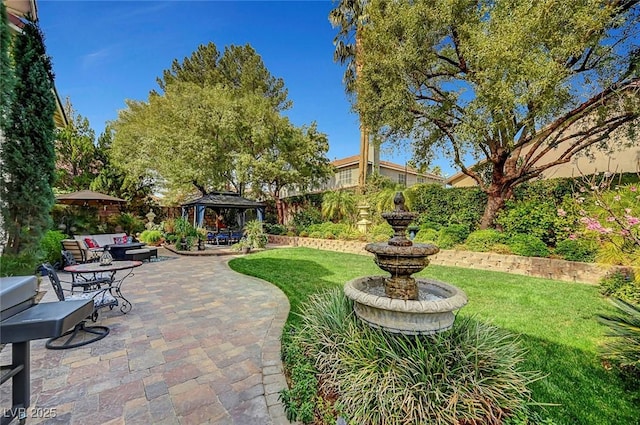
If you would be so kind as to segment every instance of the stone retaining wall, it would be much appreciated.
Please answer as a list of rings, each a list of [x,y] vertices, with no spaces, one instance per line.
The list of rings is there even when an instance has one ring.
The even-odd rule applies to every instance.
[[[498,254],[494,253],[451,250],[443,250],[430,258],[431,264],[497,271],[545,278],[563,281],[596,284],[610,268],[609,266],[587,263],[573,262],[556,259]],[[367,242],[320,239],[274,235],[269,235],[269,242],[273,244],[306,247],[339,252],[352,253],[373,256],[363,249]]]

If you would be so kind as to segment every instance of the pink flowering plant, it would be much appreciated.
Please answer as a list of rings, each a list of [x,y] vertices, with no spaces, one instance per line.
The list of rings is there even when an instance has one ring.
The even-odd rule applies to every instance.
[[[598,259],[603,262],[631,265],[640,265],[640,183],[613,186],[611,178],[605,175],[597,185],[594,178],[587,182],[574,197],[579,222],[582,226],[582,236],[596,239],[603,245],[599,252]],[[577,238],[579,234],[572,234],[569,238]],[[565,212],[558,210],[558,216]]]

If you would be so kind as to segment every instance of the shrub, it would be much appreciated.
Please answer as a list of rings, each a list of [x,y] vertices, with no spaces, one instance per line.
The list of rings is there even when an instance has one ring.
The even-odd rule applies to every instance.
[[[607,336],[614,338],[612,342],[606,344],[603,350],[605,356],[615,359],[624,368],[630,368],[634,369],[636,373],[640,372],[640,309],[638,305],[633,305],[622,300],[618,299],[611,300],[618,309],[618,315],[599,315],[599,320],[609,328],[609,332]]]
[[[424,230],[425,229],[430,229],[439,230],[444,226],[439,223],[436,222],[429,219],[428,215],[424,214],[423,214],[418,217],[416,221],[420,228]]]
[[[307,227],[313,224],[318,224],[323,222],[321,210],[311,205],[309,205],[297,212],[293,215],[292,224],[296,229],[302,229]]]
[[[323,233],[319,231],[313,231],[308,234],[308,237],[313,238],[319,239],[323,237]]]
[[[0,276],[20,276],[33,275],[35,272],[40,260],[38,253],[32,250],[29,250],[16,254],[3,253],[0,259]]]
[[[542,240],[548,245],[555,245],[557,240],[567,238],[570,228],[578,217],[574,213],[573,202],[569,196],[565,199],[556,197],[564,193],[564,186],[556,193],[552,192],[552,187],[545,190],[536,191],[535,187],[544,185],[531,185],[523,193],[531,193],[528,197],[507,201],[505,207],[498,215],[495,222],[500,225],[505,233],[509,235],[522,234],[529,234]]]
[[[285,225],[264,223],[265,231],[266,233],[274,235],[282,235],[286,234],[287,230],[287,228]]]
[[[640,285],[632,268],[625,267],[623,268],[616,268],[611,271],[599,282],[600,286],[600,292],[604,295],[609,297],[618,298],[630,303],[640,304]]]
[[[394,234],[392,227],[386,222],[374,226],[370,228],[369,233],[372,240],[384,241],[390,239]]]
[[[246,245],[253,249],[257,248],[260,249],[265,248],[268,242],[268,238],[267,234],[263,231],[263,223],[258,220],[252,220],[245,223],[243,230],[243,239],[246,241]]]
[[[498,244],[504,244],[507,240],[506,236],[505,234],[494,229],[484,229],[475,231],[469,234],[465,241],[465,246],[472,251],[485,252],[493,250],[494,246]]]
[[[166,233],[172,234],[175,233],[175,219],[168,219],[164,221],[163,221],[161,225],[162,226],[162,230]]]
[[[175,232],[180,238],[188,236],[193,236],[197,237],[198,233],[197,229],[185,218],[179,218],[174,220],[174,224]]]
[[[514,254],[529,257],[548,257],[550,253],[548,248],[542,240],[532,235],[526,234],[516,234],[509,239],[507,243]]]
[[[419,243],[435,243],[438,238],[438,231],[430,228],[422,229],[418,232],[412,242]]]
[[[337,238],[341,240],[359,240],[362,235],[358,230],[354,229],[349,230],[341,233],[337,235]]]
[[[418,220],[420,224],[430,222],[428,226],[433,226],[432,222],[442,226],[446,226],[452,224],[462,224],[466,225],[468,229],[475,228],[480,221],[486,204],[486,194],[476,187],[460,188],[446,188],[440,185],[434,184],[419,184],[411,187],[415,191],[413,209],[421,214]]]
[[[469,228],[467,225],[459,224],[453,224],[448,226],[441,229],[438,234],[437,244],[440,248],[447,249],[452,248],[456,245],[460,244],[466,239],[469,234]]]
[[[591,241],[580,239],[566,239],[557,243],[553,253],[568,261],[594,262],[597,249],[596,245]]]
[[[61,253],[61,241],[69,236],[57,230],[49,230],[44,235],[40,242],[40,248],[42,255],[42,260],[53,265],[61,262],[62,258]]]
[[[289,367],[288,371],[291,383],[290,387],[281,391],[280,396],[284,406],[287,418],[291,422],[300,421],[306,424],[311,423],[315,416],[314,412],[315,402],[317,398],[317,380],[315,376],[316,371],[311,360],[305,354],[301,345],[292,341],[291,334],[292,330],[288,328],[283,332],[282,345],[283,360]]]
[[[499,243],[492,246],[491,251],[496,253],[498,254],[511,255],[514,253],[513,252],[510,247],[507,244]]]
[[[402,423],[450,424],[455,423],[497,423],[496,419],[523,413],[530,396],[528,386],[539,374],[522,370],[524,351],[515,337],[503,329],[467,318],[457,320],[450,331],[427,336],[398,335],[375,329],[361,322],[353,313],[352,304],[339,289],[313,296],[300,311],[304,311],[302,330],[292,336],[292,341],[307,358],[307,371],[316,369],[320,394],[336,394],[336,402],[349,423],[364,424],[398,423],[398,418],[402,418]],[[290,391],[297,390],[295,381]]]
[[[302,237],[309,237],[309,232],[308,232],[304,230],[303,230],[299,232],[299,236]]]
[[[370,240],[373,242],[387,242],[390,238],[385,235],[381,234],[377,234],[379,235],[374,235],[370,237]]]
[[[158,230],[144,230],[139,236],[139,240],[140,240],[145,243],[152,245],[158,245],[162,240],[162,232]]]
[[[640,247],[630,246],[629,242],[621,238],[615,241],[610,241],[606,240],[598,246],[595,258],[597,263],[616,265],[640,265]]]

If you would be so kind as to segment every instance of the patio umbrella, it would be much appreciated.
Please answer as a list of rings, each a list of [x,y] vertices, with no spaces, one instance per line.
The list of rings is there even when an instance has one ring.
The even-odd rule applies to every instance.
[[[76,192],[60,195],[56,197],[56,202],[61,204],[87,206],[98,206],[115,204],[127,202],[123,199],[101,193],[88,190],[82,190]]]

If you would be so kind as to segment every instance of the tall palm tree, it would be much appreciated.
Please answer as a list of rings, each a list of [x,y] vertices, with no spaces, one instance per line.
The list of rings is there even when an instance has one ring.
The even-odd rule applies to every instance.
[[[346,66],[345,74],[343,80],[347,94],[352,96],[356,95],[356,80],[362,65],[359,60],[358,52],[362,52],[360,30],[365,21],[364,8],[367,0],[333,0],[338,4],[329,14],[329,20],[334,28],[338,28],[338,33],[334,39],[335,50],[334,55],[334,61]],[[360,153],[358,183],[359,192],[363,192],[365,186],[369,152],[369,132],[360,119]]]

